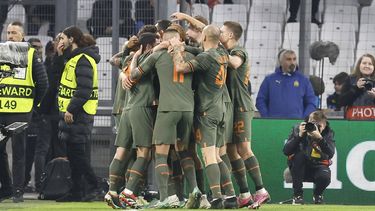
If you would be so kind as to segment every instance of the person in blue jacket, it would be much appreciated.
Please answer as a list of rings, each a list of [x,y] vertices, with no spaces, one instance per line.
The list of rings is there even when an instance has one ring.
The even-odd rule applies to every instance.
[[[316,110],[314,92],[311,84],[308,78],[303,75],[298,69],[297,62],[297,58],[295,52],[291,50],[284,50],[279,53],[279,58],[280,66],[276,68],[275,72],[267,76],[262,83],[257,96],[256,102],[256,106],[260,113],[261,117],[270,118],[296,118],[301,119],[307,116],[312,112]]]

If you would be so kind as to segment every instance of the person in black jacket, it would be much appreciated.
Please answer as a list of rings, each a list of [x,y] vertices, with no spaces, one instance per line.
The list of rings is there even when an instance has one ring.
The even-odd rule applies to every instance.
[[[28,64],[27,68],[18,68],[16,73],[13,77],[5,78],[0,81],[0,100],[3,104],[0,107],[0,125],[8,125],[17,122],[30,122],[33,107],[40,103],[48,88],[48,82],[46,73],[41,59],[37,57],[34,47],[28,50],[28,56],[32,58],[28,60]],[[10,198],[13,194],[13,202],[23,202],[23,198],[25,174],[25,144],[26,134],[24,131],[16,135],[12,136],[12,151],[13,163],[12,167],[13,181],[13,193],[12,190],[12,181],[10,175],[8,160],[8,156],[6,150],[6,145],[8,138],[0,142],[0,182],[1,186],[0,191],[0,202],[5,199]],[[14,42],[25,42],[23,24],[19,22],[12,22],[7,27],[7,41]],[[7,88],[11,88],[13,90],[11,94],[7,94],[3,91]],[[30,94],[20,91],[26,89],[31,91]]]
[[[98,182],[89,161],[90,155],[90,148],[91,132],[93,128],[94,117],[98,103],[98,93],[97,64],[100,60],[99,52],[95,42],[91,35],[83,34],[81,30],[73,25],[63,30],[57,48],[57,53],[65,59],[66,63],[59,68],[63,69],[60,82],[58,97],[58,102],[60,114],[59,129],[59,141],[66,143],[66,153],[71,166],[73,186],[70,193],[56,200],[57,202],[80,201],[91,201],[95,199]],[[82,180],[83,175],[89,186],[86,194],[83,193]]]
[[[303,181],[312,182],[315,184],[313,195],[314,203],[319,204],[323,203],[323,192],[330,183],[331,173],[329,166],[331,163],[330,159],[334,156],[335,151],[334,132],[330,127],[326,117],[323,111],[314,111],[309,115],[308,120],[297,125],[293,129],[283,149],[284,154],[288,157],[288,164],[292,177],[294,194],[293,201],[294,204],[303,204]]]
[[[354,73],[349,77],[350,81],[349,88],[345,89],[342,93],[339,98],[339,104],[342,106],[346,106],[346,112],[345,117],[348,119],[365,119],[367,115],[364,115],[364,109],[372,110],[375,105],[375,57],[371,54],[364,54],[359,58],[357,63],[355,67]],[[372,115],[368,115],[367,119],[371,120],[375,120],[375,112],[371,112]],[[357,109],[357,112],[353,112],[352,113],[353,109]]]

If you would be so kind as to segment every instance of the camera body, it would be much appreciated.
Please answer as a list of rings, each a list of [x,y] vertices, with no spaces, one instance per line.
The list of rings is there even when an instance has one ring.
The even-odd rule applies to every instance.
[[[308,132],[312,132],[316,130],[318,126],[316,123],[312,122],[306,122],[305,126],[305,130]]]
[[[375,87],[375,81],[371,79],[366,78],[362,80],[365,81],[364,88],[365,86],[365,90],[369,90],[368,91]]]

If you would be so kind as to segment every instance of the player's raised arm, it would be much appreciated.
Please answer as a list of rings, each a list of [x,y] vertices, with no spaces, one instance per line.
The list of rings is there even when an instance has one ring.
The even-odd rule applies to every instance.
[[[183,20],[187,21],[191,25],[197,29],[201,31],[203,30],[203,29],[206,25],[200,21],[184,13],[178,12],[171,14],[171,18],[173,18],[175,20]]]
[[[134,54],[132,61],[130,65],[130,80],[133,81],[137,81],[141,78],[142,74],[142,72],[138,67],[137,69],[138,62],[137,62],[139,57],[142,53],[142,45],[139,50]]]

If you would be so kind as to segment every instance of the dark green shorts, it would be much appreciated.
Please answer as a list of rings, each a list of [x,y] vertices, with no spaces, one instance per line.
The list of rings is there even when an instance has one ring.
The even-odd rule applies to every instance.
[[[134,142],[134,146],[137,147],[151,147],[153,130],[154,126],[155,116],[155,109],[150,107],[134,107],[129,110],[129,117],[131,125],[132,137]]]
[[[252,130],[251,123],[254,116],[254,111],[245,111],[243,112],[239,111],[235,111],[234,113],[233,136],[233,143],[243,142],[247,141],[251,141],[251,128]]]
[[[115,146],[122,147],[127,149],[131,149],[132,147],[133,142],[132,135],[131,125],[129,117],[129,110],[126,111],[124,110],[121,115],[121,117],[119,121],[115,143]]]
[[[192,131],[193,123],[193,112],[189,111],[173,111],[169,112],[159,111],[157,114],[154,131],[153,136],[153,144],[157,145],[164,144],[175,144],[177,138],[185,144],[188,145]]]
[[[195,117],[195,122],[194,120],[195,126],[194,125],[195,131],[194,130],[195,137],[195,141],[203,147],[207,147],[214,146],[220,147],[220,142],[224,144],[224,135],[225,131],[224,122],[224,113],[221,114],[221,117],[215,113],[217,115],[213,115],[209,112],[202,114],[197,114]]]

